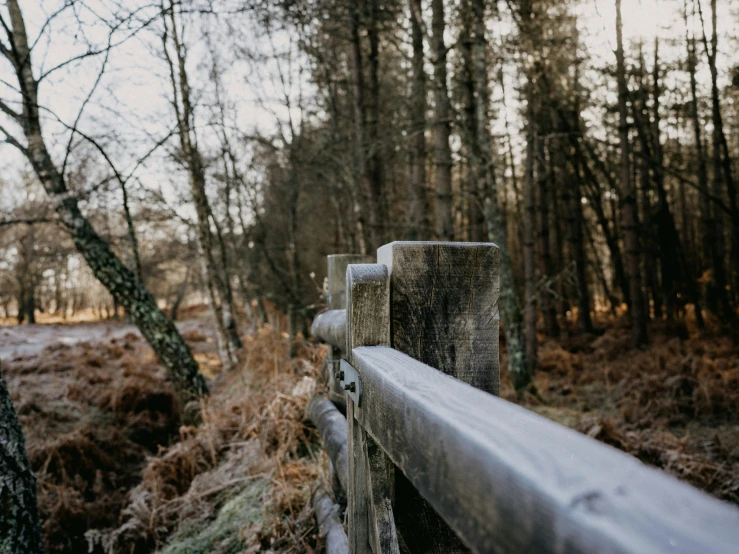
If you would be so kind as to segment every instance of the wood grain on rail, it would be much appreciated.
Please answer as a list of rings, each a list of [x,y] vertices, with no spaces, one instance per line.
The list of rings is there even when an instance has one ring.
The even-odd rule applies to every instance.
[[[352,358],[363,380],[363,408],[354,415],[365,429],[467,545],[475,552],[617,554],[629,553],[736,554],[739,543],[739,510],[646,465],[630,456],[508,402],[471,387],[389,347],[355,347]]]

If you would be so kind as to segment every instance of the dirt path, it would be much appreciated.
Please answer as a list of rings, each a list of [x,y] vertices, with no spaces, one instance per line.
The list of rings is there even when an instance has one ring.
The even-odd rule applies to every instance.
[[[0,361],[8,362],[20,356],[26,357],[38,355],[48,346],[59,345],[74,346],[82,342],[93,343],[109,342],[113,339],[119,339],[131,332],[140,338],[140,333],[134,325],[111,321],[101,321],[88,323],[19,325],[0,326]],[[212,343],[214,339],[213,333],[202,317],[177,323],[177,326],[183,334],[196,332],[202,334],[206,340],[200,342]]]

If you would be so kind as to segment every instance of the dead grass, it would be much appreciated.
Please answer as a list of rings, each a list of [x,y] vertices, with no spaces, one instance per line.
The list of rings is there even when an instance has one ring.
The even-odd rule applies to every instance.
[[[54,343],[37,354],[18,356],[3,367],[26,432],[31,463],[39,479],[39,499],[48,553],[155,552],[239,552],[243,550],[314,551],[318,541],[308,507],[311,486],[319,472],[313,456],[319,447],[315,433],[304,421],[305,407],[316,386],[316,374],[323,352],[317,347],[302,345],[297,359],[288,358],[288,342],[280,333],[264,329],[257,336],[247,338],[241,368],[227,375],[219,375],[211,385],[212,394],[202,405],[203,423],[198,428],[181,427],[178,404],[167,382],[166,375],[148,346],[134,332],[96,342]],[[206,330],[196,326],[184,333],[204,362],[204,372],[217,373],[210,361],[213,345]],[[245,509],[254,517],[242,518]]]
[[[88,552],[114,554],[165,553],[315,552],[322,549],[309,508],[310,488],[321,472],[322,455],[316,433],[305,421],[305,407],[314,391],[324,349],[302,344],[297,359],[288,358],[288,342],[280,333],[266,328],[247,340],[240,368],[226,375],[218,375],[211,385],[212,394],[202,405],[203,423],[198,427],[181,427],[178,408],[161,367],[140,338],[133,333],[99,344],[53,345],[37,356],[17,357],[5,369],[27,437],[31,462],[39,478],[40,501],[48,553]],[[724,499],[739,503],[739,350],[730,339],[713,332],[698,338],[664,324],[651,328],[653,346],[645,350],[629,350],[627,322],[616,317],[604,323],[604,332],[552,340],[541,337],[540,364],[535,380],[537,393],[518,398],[509,385],[503,347],[501,384],[504,397],[616,447]],[[208,333],[196,328],[187,334],[199,356],[212,356]]]
[[[72,346],[61,343],[51,344],[37,355],[19,356],[2,366],[25,431],[31,465],[38,478],[39,502],[47,553],[69,553],[88,552],[84,533],[90,529],[116,526],[128,490],[138,482],[147,454],[154,454],[160,446],[169,444],[180,428],[179,407],[163,371],[144,342],[131,332],[122,338],[94,344],[82,342]]]
[[[503,358],[501,382],[503,396],[631,454],[648,464],[658,467],[724,500],[739,503],[739,349],[733,339],[711,331],[698,338],[694,330],[688,337],[685,329],[665,323],[654,323],[650,329],[652,345],[644,350],[630,350],[627,323],[624,319],[609,320],[607,329],[600,335],[573,335],[568,338],[553,340],[540,336],[540,364],[535,380],[537,393],[518,398],[510,387]]]
[[[317,546],[317,539],[309,509],[310,486],[319,474],[314,455],[318,448],[317,437],[304,420],[307,403],[315,390],[318,367],[322,359],[322,349],[304,344],[297,358],[288,359],[288,342],[267,328],[256,336],[247,338],[242,365],[238,370],[218,378],[208,399],[203,402],[203,424],[197,428],[181,428],[181,441],[147,460],[141,483],[130,492],[119,527],[112,531],[99,530],[87,533],[91,544],[103,547],[107,553],[141,553],[159,550],[169,553],[188,552],[313,552]],[[259,509],[256,515],[251,512],[255,499]],[[242,511],[241,518],[233,519],[236,508]]]

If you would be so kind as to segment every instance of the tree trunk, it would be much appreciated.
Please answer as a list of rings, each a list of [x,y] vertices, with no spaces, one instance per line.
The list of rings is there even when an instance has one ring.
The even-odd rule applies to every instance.
[[[515,212],[514,213],[516,220],[520,222],[523,218],[522,205],[524,203],[519,201],[520,193],[520,188],[518,182],[516,167],[514,159],[513,144],[509,122],[508,114],[508,107],[505,100],[506,95],[505,88],[505,80],[502,70],[499,73],[499,83],[501,87],[502,95],[502,102],[504,117],[505,138],[506,146],[506,160],[511,176],[510,183],[511,181],[515,202],[513,203]],[[513,226],[506,223],[506,229],[507,231],[512,227],[517,230],[519,242],[523,244],[523,233],[520,225]]]
[[[668,319],[672,317],[674,304],[670,297],[676,292],[672,285],[674,281],[674,268],[664,272],[669,263],[663,263],[662,286],[661,290],[657,265],[661,256],[668,251],[668,243],[661,243],[656,235],[650,195],[652,185],[650,168],[657,172],[652,152],[653,144],[646,128],[649,118],[646,104],[648,92],[644,84],[645,65],[641,43],[639,48],[638,85],[638,93],[632,101],[632,112],[639,141],[638,158],[635,151],[633,163],[634,172],[639,171],[639,190],[641,198],[641,220],[640,244],[644,253],[643,262],[646,289],[651,295],[655,319],[662,319],[663,298],[667,300]],[[645,299],[647,318],[649,318],[650,303],[647,295]],[[637,182],[635,174],[633,182]]]
[[[54,284],[55,314],[61,313],[64,318],[65,316],[66,308],[65,301],[63,293],[63,281],[61,277],[62,272],[59,266],[57,266],[54,271]]]
[[[702,228],[702,257],[704,269],[710,267],[715,267],[717,255],[715,238],[716,234],[716,229],[708,182],[708,175],[707,164],[702,134],[703,127],[699,115],[696,70],[697,62],[695,37],[687,35],[687,43],[688,69],[690,80],[691,97],[690,102],[690,116],[693,129],[698,168],[698,181],[700,200],[700,213]],[[709,308],[715,313],[719,306],[709,303]],[[689,29],[687,9],[685,9],[686,29]]]
[[[370,46],[368,60],[369,78],[367,104],[367,134],[369,149],[367,160],[367,167],[370,187],[371,213],[373,218],[370,222],[370,231],[373,250],[378,248],[384,243],[385,237],[384,229],[386,224],[386,199],[384,194],[382,161],[384,146],[379,134],[380,126],[380,103],[379,64],[379,9],[378,0],[369,0],[369,24],[367,28],[367,34]]]
[[[167,369],[170,377],[183,402],[196,398],[207,392],[207,387],[189,348],[173,324],[158,307],[154,298],[143,285],[112,251],[107,243],[97,234],[88,220],[81,214],[75,195],[70,195],[63,177],[54,164],[44,141],[39,117],[38,94],[38,84],[32,73],[31,59],[24,22],[17,0],[9,0],[7,4],[13,28],[14,45],[17,53],[16,68],[20,87],[23,92],[23,115],[25,119],[24,133],[27,141],[25,153],[35,172],[46,191],[54,200],[62,224],[70,234],[76,248],[84,258],[96,277],[124,307]]]
[[[186,269],[186,273],[184,278],[182,282],[179,286],[174,300],[172,304],[170,313],[170,317],[172,321],[176,321],[178,317],[178,312],[187,292],[191,268],[188,264]]]
[[[475,80],[472,55],[473,43],[471,31],[470,0],[466,0],[463,6],[463,24],[467,30],[461,37],[461,56],[462,60],[461,83],[463,102],[462,133],[462,140],[466,147],[469,162],[463,185],[467,216],[466,227],[466,240],[476,242],[484,241],[484,216],[482,208],[483,202],[479,195],[478,186],[479,160],[476,133],[476,115]]]
[[[524,321],[526,344],[526,358],[529,363],[528,368],[529,372],[534,372],[533,361],[537,359],[537,310],[534,237],[535,233],[535,163],[537,135],[536,131],[534,90],[533,81],[529,80],[526,86],[527,115],[526,130],[526,154],[524,188],[525,207],[524,226]]]
[[[565,271],[565,233],[563,223],[567,220],[569,207],[563,209],[563,202],[562,189],[570,186],[573,173],[569,170],[567,162],[567,153],[563,150],[566,141],[561,137],[552,137],[550,145],[549,170],[553,187],[551,194],[551,203],[552,207],[551,226],[553,251],[552,255],[553,271],[558,274]],[[561,278],[556,286],[556,294],[558,298],[554,299],[555,311],[561,318],[566,320],[570,307],[570,303],[567,284]]]
[[[551,337],[557,337],[559,333],[554,292],[552,286],[552,279],[554,275],[550,243],[549,222],[549,215],[550,197],[549,193],[550,177],[546,162],[546,152],[542,130],[539,129],[535,142],[536,192],[535,196],[536,210],[536,232],[538,256],[540,261],[540,273],[543,286],[540,294],[541,308],[546,334]],[[543,108],[540,104],[538,112],[535,116],[537,121],[543,121]]]
[[[239,337],[233,313],[233,300],[227,268],[218,266],[216,257],[220,247],[211,230],[212,211],[205,189],[205,171],[195,132],[193,127],[194,113],[190,97],[190,87],[186,69],[184,48],[179,35],[174,1],[170,0],[169,13],[162,16],[165,23],[165,34],[163,38],[165,53],[168,62],[174,97],[173,103],[179,130],[180,144],[189,176],[191,190],[197,218],[197,228],[201,254],[203,258],[203,270],[217,331],[221,361],[227,371],[231,370],[237,361],[237,354],[243,346]],[[171,23],[172,40],[177,60],[177,72],[169,56],[167,43],[169,30],[166,26],[167,15]],[[177,97],[181,100],[181,108]]]
[[[586,184],[585,192],[602,230],[614,268],[615,280],[622,292],[626,304],[630,306],[631,302],[629,286],[622,254],[617,238],[618,234],[617,221],[614,217],[609,218],[604,206],[600,185],[588,162],[592,160],[606,178],[608,185],[613,189],[617,188],[617,183],[611,179],[607,170],[589,143],[583,139],[582,144],[576,140],[571,141],[578,154]],[[583,144],[588,157],[580,149]],[[610,221],[614,221],[614,229],[611,228]]]
[[[240,350],[243,346],[236,323],[235,316],[236,311],[233,290],[231,283],[231,268],[230,259],[220,226],[211,213],[213,224],[216,231],[215,235],[218,245],[218,250],[220,254],[220,267],[217,267],[223,284],[223,297],[224,325],[228,334],[229,342],[233,347]]]
[[[134,272],[137,278],[143,282],[143,277],[137,238],[132,216],[130,211],[130,207],[128,197],[128,193],[125,182],[121,181],[120,184],[122,194],[124,213],[132,255]]]
[[[566,146],[573,139],[579,145],[579,137],[569,139],[561,138],[556,149],[556,161],[560,173],[563,177],[559,183],[561,203],[566,215],[567,236],[570,252],[575,262],[575,274],[577,283],[578,315],[580,330],[587,333],[594,331],[590,311],[590,294],[587,277],[587,257],[584,234],[585,225],[582,204],[582,176],[581,157],[576,150],[571,158],[571,167],[567,162]],[[558,105],[552,114],[554,131],[558,134],[566,134],[569,128],[579,129],[580,111],[580,102],[579,65],[576,65],[574,78],[575,98],[574,107],[571,112],[560,112]],[[604,278],[602,278],[604,292],[613,308],[615,304]],[[596,256],[596,269],[600,269]],[[566,116],[569,121],[563,121]]]
[[[690,281],[690,274],[687,267],[681,268],[680,257],[682,253],[682,245],[670,207],[664,181],[664,158],[661,141],[660,123],[661,119],[660,106],[661,95],[659,61],[659,41],[655,38],[654,64],[652,74],[652,91],[653,101],[651,133],[648,133],[652,147],[652,165],[653,178],[658,198],[655,215],[659,243],[672,250],[671,254],[665,255],[664,248],[659,248],[662,284],[662,289],[665,300],[665,311],[668,319],[674,318],[677,310],[679,281],[681,278]],[[649,121],[649,114],[644,105],[645,121]],[[655,317],[659,317],[655,309]],[[690,283],[685,283],[688,288]]]
[[[435,204],[435,227],[437,240],[454,240],[454,233],[452,207],[452,156],[449,142],[451,133],[451,107],[447,85],[447,51],[444,40],[445,23],[444,16],[444,0],[432,0],[432,50],[434,70],[434,96],[435,100],[434,111],[434,144],[435,166],[436,195]]]
[[[488,66],[486,57],[488,46],[485,31],[485,0],[471,0],[470,30],[473,37],[472,47],[473,77],[475,92],[474,128],[472,134],[472,152],[475,163],[478,185],[484,208],[483,214],[487,229],[488,240],[495,243],[500,248],[501,272],[501,284],[500,308],[506,337],[509,371],[514,387],[519,391],[530,385],[532,377],[531,368],[535,361],[527,358],[526,338],[523,332],[523,316],[520,303],[514,288],[512,268],[507,245],[507,235],[499,209],[497,189],[493,163],[490,132],[488,127],[489,112]]]
[[[587,277],[587,258],[583,235],[584,219],[581,198],[581,178],[576,156],[575,163],[575,169],[572,182],[573,190],[569,198],[569,203],[565,203],[565,208],[569,213],[569,231],[568,235],[571,251],[575,261],[575,271],[577,283],[578,307],[578,318],[581,331],[588,333],[594,331],[590,311],[590,295]],[[609,294],[607,287],[604,294]]]
[[[42,554],[44,550],[36,494],[36,480],[28,461],[23,432],[16,415],[4,377],[0,370],[0,506],[0,554]]]
[[[711,78],[711,95],[713,134],[712,167],[713,171],[712,190],[714,198],[724,198],[723,186],[725,183],[729,201],[729,207],[731,214],[731,247],[730,258],[732,265],[739,264],[739,210],[737,206],[737,196],[726,139],[723,128],[723,119],[721,111],[716,60],[717,56],[717,11],[716,0],[711,0],[712,20],[712,31],[710,48],[708,43],[704,27],[700,0],[696,0],[699,8],[704,45],[708,59]],[[721,210],[715,210],[713,214],[715,229],[713,256],[713,263],[715,286],[722,314],[727,321],[733,322],[736,318],[736,314],[730,302],[726,289],[732,279],[728,279],[724,263],[725,240],[724,233],[724,216]],[[733,273],[736,274],[736,267],[732,267]]]
[[[616,9],[617,47],[616,52],[617,64],[619,126],[621,165],[621,197],[622,227],[626,252],[631,303],[630,309],[631,323],[631,343],[633,347],[641,347],[647,343],[647,317],[642,288],[636,195],[631,179],[627,100],[628,96],[622,34],[621,0],[616,0]]]
[[[691,263],[686,252],[685,242],[681,238],[670,206],[665,184],[664,155],[662,147],[660,126],[661,118],[661,97],[659,51],[659,40],[655,37],[654,48],[654,64],[652,76],[653,93],[652,124],[653,163],[655,185],[657,190],[658,202],[656,214],[659,240],[669,250],[661,255],[663,285],[668,296],[668,318],[677,308],[677,280],[682,279],[687,294],[687,298],[694,306],[697,327],[702,330],[704,326],[700,299]]]
[[[359,237],[361,246],[359,251],[364,252],[377,247],[374,242],[376,229],[375,225],[377,217],[375,204],[372,200],[371,184],[368,169],[367,120],[367,112],[365,98],[365,92],[364,65],[360,32],[360,15],[356,0],[347,0],[350,20],[350,45],[352,103],[355,132],[356,169],[355,174],[359,176],[361,194],[369,198],[368,207],[368,230],[363,228]],[[354,210],[358,222],[362,221],[359,199],[353,199]],[[365,237],[367,233],[369,238]]]
[[[674,302],[670,302],[670,296],[675,292],[672,283],[674,275],[668,271],[666,275],[663,267],[662,291],[660,285],[657,265],[661,252],[665,251],[666,244],[660,245],[654,231],[650,195],[651,184],[648,157],[642,146],[639,157],[635,162],[639,169],[642,216],[641,235],[641,242],[644,252],[644,272],[647,289],[651,294],[655,319],[662,319],[663,297],[667,299],[667,307],[668,319],[672,317]],[[649,307],[649,300],[645,299],[646,306]]]
[[[28,324],[36,324],[35,314],[36,308],[36,278],[32,272],[29,276],[26,298],[26,305],[25,312],[27,316]]]
[[[410,0],[412,40],[413,53],[412,58],[412,71],[411,88],[409,102],[411,117],[409,159],[409,203],[407,217],[408,230],[406,234],[409,240],[421,240],[428,239],[428,208],[425,190],[426,174],[426,149],[425,132],[427,103],[426,98],[426,79],[424,67],[424,54],[423,35],[420,17],[420,0]]]

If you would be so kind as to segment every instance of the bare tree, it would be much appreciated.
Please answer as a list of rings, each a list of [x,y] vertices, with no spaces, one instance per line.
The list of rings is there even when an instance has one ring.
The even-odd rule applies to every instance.
[[[227,264],[222,263],[226,254],[205,188],[206,182],[205,169],[202,156],[198,146],[194,120],[195,116],[186,64],[186,56],[174,0],[170,0],[168,7],[162,6],[162,19],[164,24],[163,45],[165,57],[169,67],[173,98],[172,104],[175,112],[184,164],[188,172],[191,191],[197,217],[197,228],[201,263],[217,330],[219,353],[222,362],[227,370],[232,369],[237,360],[237,355],[243,345],[239,336],[234,316],[233,296]],[[175,54],[175,60],[169,55],[170,41]],[[217,228],[215,234],[211,228],[211,223]]]
[[[81,212],[77,199],[69,190],[64,176],[52,159],[42,131],[38,93],[40,80],[35,77],[32,64],[32,54],[22,13],[17,0],[8,0],[7,7],[10,17],[10,25],[0,16],[0,22],[6,33],[7,45],[0,41],[0,52],[12,66],[17,80],[22,112],[16,112],[5,101],[0,101],[0,107],[22,130],[26,144],[1,125],[0,130],[7,142],[19,150],[29,162],[47,193],[53,201],[61,223],[71,236],[77,249],[100,281],[125,308],[168,370],[173,383],[184,401],[197,397],[208,389],[190,350],[171,321],[158,307],[154,298],[130,269],[124,265]]]

